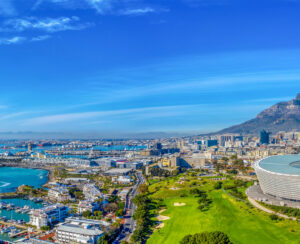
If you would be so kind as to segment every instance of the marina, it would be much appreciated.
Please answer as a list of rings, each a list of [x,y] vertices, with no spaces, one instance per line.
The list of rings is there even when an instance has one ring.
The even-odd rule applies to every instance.
[[[0,239],[10,241],[16,240],[17,238],[22,236],[27,235],[28,231],[24,225],[29,221],[29,212],[33,209],[37,209],[45,206],[40,198],[23,199],[15,198],[10,199],[4,199],[0,200]]]

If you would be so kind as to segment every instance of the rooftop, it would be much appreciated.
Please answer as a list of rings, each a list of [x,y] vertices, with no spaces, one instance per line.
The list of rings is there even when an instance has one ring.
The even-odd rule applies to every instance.
[[[107,171],[105,171],[105,174],[125,174],[130,172],[131,170],[132,172],[132,169],[122,168],[114,168],[112,169],[111,169]]]
[[[83,235],[87,235],[91,236],[96,235],[101,235],[104,233],[101,230],[94,227],[92,227],[89,229],[88,229],[83,226],[78,225],[74,224],[65,224],[57,227],[58,232],[59,231],[62,231],[74,233]]]
[[[283,174],[295,175],[299,175],[300,177],[300,155],[296,154],[294,155],[285,155],[273,156],[263,159],[259,162],[259,166],[263,169],[273,172]]]
[[[103,234],[103,233],[100,228],[100,226],[101,222],[96,220],[89,220],[74,218],[67,218],[65,223],[60,224],[57,228],[58,231],[63,231],[75,233],[83,235],[87,235],[91,236],[95,235],[99,235]]]

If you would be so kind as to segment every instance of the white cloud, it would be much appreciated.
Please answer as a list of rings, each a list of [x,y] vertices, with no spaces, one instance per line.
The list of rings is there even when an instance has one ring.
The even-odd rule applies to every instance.
[[[102,14],[106,12],[106,11],[110,11],[111,10],[113,6],[112,2],[114,2],[111,0],[85,0],[90,7],[94,8],[97,12]]]
[[[222,89],[230,89],[239,90],[250,89],[245,85],[254,84],[277,84],[283,81],[288,82],[298,83],[300,79],[300,74],[298,70],[296,73],[291,72],[287,73],[274,72],[258,73],[245,73],[221,77],[211,77],[200,79],[181,79],[172,81],[156,83],[157,84],[150,84],[139,86],[138,85],[121,87],[117,89],[113,86],[105,89],[101,83],[101,87],[94,86],[92,91],[90,90],[86,91],[90,97],[95,97],[94,104],[100,104],[112,102],[130,100],[142,97],[165,94],[188,93],[201,90],[203,92],[214,92],[222,87]],[[99,101],[99,97],[101,97],[101,101]],[[88,106],[93,104],[91,102]]]
[[[47,18],[39,19],[34,17],[24,18],[19,18],[6,20],[2,25],[1,31],[11,31],[22,32],[28,30],[39,30],[47,32],[56,32],[70,30],[80,30],[88,27],[90,25],[88,24],[80,24],[77,22],[81,19],[75,16],[72,17]]]
[[[9,16],[15,15],[16,13],[16,11],[13,5],[11,0],[0,0],[0,15]]]
[[[32,42],[36,42],[45,40],[50,38],[52,36],[48,35],[42,35],[40,36],[32,37],[31,40]]]
[[[37,1],[33,9],[37,9],[37,8],[45,3],[50,3],[55,4],[61,7],[71,9],[93,9],[99,14],[110,14],[131,15],[142,15],[157,12],[156,10],[150,7],[144,7],[146,6],[141,7],[141,4],[143,4],[143,1],[137,0],[37,0]]]
[[[45,3],[50,3],[58,5],[61,7],[71,9],[93,9],[97,11],[98,13],[103,14],[109,11],[113,8],[113,2],[118,2],[114,0],[37,0],[33,8],[34,10],[38,8],[44,4]],[[123,0],[119,2],[125,1]]]
[[[156,12],[153,8],[147,7],[144,8],[130,9],[129,9],[122,11],[121,12],[122,15],[142,15],[150,13],[152,13]]]
[[[42,36],[37,36],[30,38],[29,38],[22,36],[18,36],[5,38],[1,38],[0,41],[0,45],[6,45],[21,44],[25,42],[36,42],[45,40],[50,38],[52,36],[48,35],[40,35]],[[0,107],[1,109],[1,105]]]
[[[16,37],[5,38],[1,38],[0,41],[0,45],[8,45],[19,44],[24,42],[28,39],[26,37],[18,36],[14,36]]]
[[[28,111],[24,111],[22,112],[18,112],[2,115],[0,116],[0,120],[5,120],[18,117],[28,114],[33,113]]]
[[[86,112],[76,113],[57,114],[55,115],[43,116],[30,119],[25,122],[26,125],[36,125],[53,124],[73,121],[80,120],[84,120],[94,118],[98,118],[103,117],[120,115],[124,116],[125,115],[142,114],[142,115],[151,113],[151,117],[155,117],[160,116],[165,113],[168,112],[170,116],[174,116],[175,114],[182,113],[183,110],[194,108],[196,109],[203,105],[178,105],[176,106],[171,106],[149,107],[139,108],[127,109],[115,110]]]

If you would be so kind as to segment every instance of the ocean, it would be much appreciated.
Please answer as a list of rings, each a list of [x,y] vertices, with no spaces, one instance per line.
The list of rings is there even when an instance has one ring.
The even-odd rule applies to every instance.
[[[48,171],[39,169],[16,168],[10,167],[0,167],[0,193],[11,192],[15,191],[18,187],[24,184],[36,187],[40,187],[47,182],[48,178]]]

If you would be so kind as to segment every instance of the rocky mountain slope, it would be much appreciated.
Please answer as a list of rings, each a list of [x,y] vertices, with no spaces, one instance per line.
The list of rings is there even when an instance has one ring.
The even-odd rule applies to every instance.
[[[263,129],[273,133],[276,133],[280,131],[285,131],[300,130],[300,92],[296,98],[291,100],[292,101],[278,103],[267,109],[258,114],[256,118],[252,119],[241,124],[230,127],[218,132],[218,133],[232,133],[253,134],[257,134]]]

